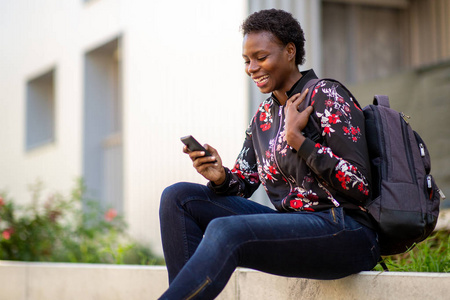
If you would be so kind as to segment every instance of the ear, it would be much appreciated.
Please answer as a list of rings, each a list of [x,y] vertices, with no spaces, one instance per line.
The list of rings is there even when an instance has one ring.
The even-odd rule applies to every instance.
[[[294,60],[295,62],[296,52],[296,48],[294,43],[291,42],[286,45],[286,49],[289,61],[290,60]]]

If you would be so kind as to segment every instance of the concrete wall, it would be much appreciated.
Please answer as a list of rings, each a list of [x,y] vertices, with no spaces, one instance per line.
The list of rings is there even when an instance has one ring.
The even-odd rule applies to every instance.
[[[163,267],[73,264],[29,263],[0,261],[0,300],[73,300],[77,299],[90,300],[117,300],[126,299],[141,300],[156,299],[167,289],[167,270]],[[385,273],[365,272],[338,280],[326,281],[281,277],[247,269],[237,269],[223,291],[217,299],[228,300],[236,299],[281,300],[300,299],[315,300],[336,300],[340,299],[351,300],[405,299],[412,300],[434,299],[433,300],[447,299],[450,292],[450,274],[440,273],[409,273],[389,272]]]
[[[348,86],[362,106],[372,103],[374,94],[383,94],[389,96],[391,107],[410,116],[410,123],[413,129],[417,131],[425,141],[431,156],[431,162],[432,166],[431,173],[435,178],[438,185],[448,198],[450,194],[450,119],[448,116],[450,112],[450,62],[443,62],[439,64],[427,67],[403,72],[397,75],[366,83]],[[447,200],[442,202],[442,206],[450,207],[450,201]]]

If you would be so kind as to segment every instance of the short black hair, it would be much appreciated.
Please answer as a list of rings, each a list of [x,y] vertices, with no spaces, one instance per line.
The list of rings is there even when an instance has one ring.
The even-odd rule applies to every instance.
[[[299,22],[292,16],[292,14],[283,10],[272,9],[258,11],[252,14],[244,21],[241,27],[244,36],[247,34],[254,32],[262,32],[264,31],[272,33],[284,46],[292,42],[296,48],[296,57],[295,61],[297,65],[302,65],[305,60],[305,52],[304,45],[305,41],[304,34]]]

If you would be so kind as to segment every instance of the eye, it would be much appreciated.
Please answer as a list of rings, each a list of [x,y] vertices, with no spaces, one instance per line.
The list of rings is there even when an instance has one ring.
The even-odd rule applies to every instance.
[[[258,61],[264,61],[267,57],[268,56],[263,56],[258,58],[257,57]]]
[[[249,60],[245,60],[244,63],[246,65],[247,65],[251,62]]]

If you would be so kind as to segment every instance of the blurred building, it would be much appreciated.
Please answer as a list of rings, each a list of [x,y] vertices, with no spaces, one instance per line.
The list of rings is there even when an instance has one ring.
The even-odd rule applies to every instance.
[[[180,137],[191,133],[202,143],[208,143],[219,150],[225,165],[231,166],[241,147],[245,129],[258,104],[265,98],[244,75],[241,54],[242,35],[239,28],[244,18],[253,11],[274,7],[287,10],[300,20],[306,35],[306,63],[301,69],[314,68],[321,77],[335,77],[350,87],[362,105],[369,104],[374,93],[391,95],[392,106],[411,116],[411,122],[428,144],[432,155],[433,173],[444,192],[450,195],[450,128],[446,116],[449,111],[450,73],[450,0],[279,0],[265,1],[219,0],[173,1],[117,0],[18,0],[0,2],[0,105],[2,116],[0,158],[0,189],[6,190],[17,202],[29,202],[30,196],[27,187],[38,179],[44,183],[47,192],[68,192],[74,187],[76,178],[82,177],[87,185],[89,197],[99,200],[105,207],[114,207],[125,216],[132,234],[160,251],[158,212],[160,194],[167,185],[180,181],[206,182],[193,168],[190,161],[181,151]],[[260,189],[255,196],[256,200],[267,203]]]

